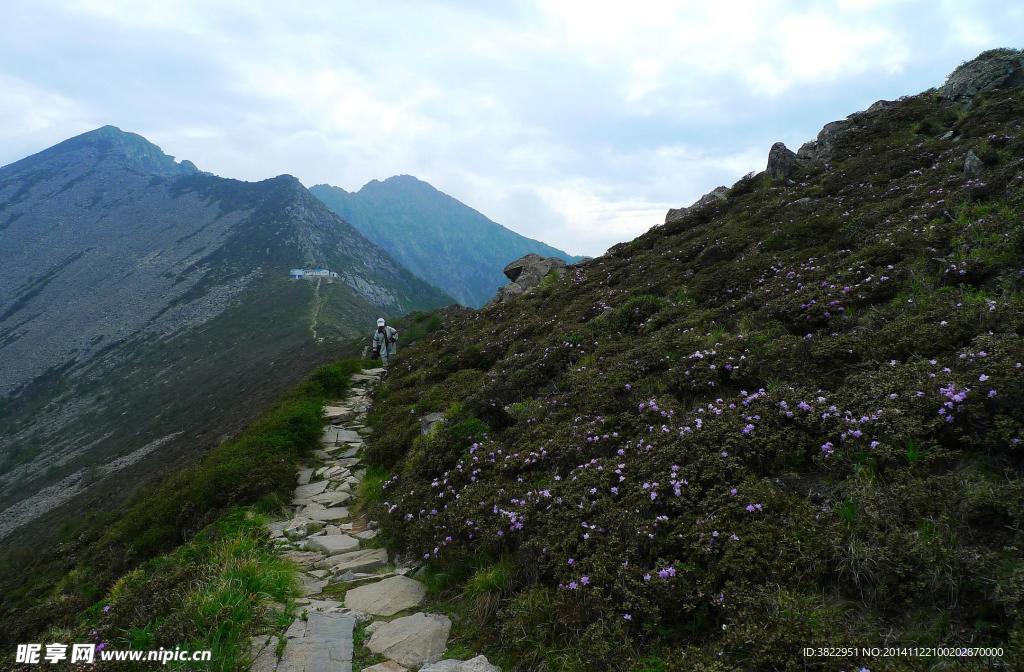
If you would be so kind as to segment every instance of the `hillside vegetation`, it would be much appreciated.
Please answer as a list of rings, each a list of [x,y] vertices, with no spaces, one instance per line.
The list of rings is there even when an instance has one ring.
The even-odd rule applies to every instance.
[[[1002,658],[947,660],[945,669],[1011,669],[1024,656],[1024,476],[1024,226],[1024,91],[1018,86],[952,92],[949,85],[853,115],[778,171],[747,176],[716,200],[585,263],[516,300],[482,310],[443,310],[441,327],[401,354],[376,402],[370,457],[386,473],[377,510],[393,548],[428,560],[435,599],[460,615],[456,634],[524,669],[771,670],[934,669],[930,658],[803,657],[802,647],[932,645],[1004,647]],[[984,53],[969,69],[1023,60],[1019,51]],[[446,423],[420,436],[420,415],[445,412]]]
[[[115,648],[155,649],[160,647],[213,650],[211,669],[235,669],[248,653],[249,635],[284,618],[296,591],[297,569],[280,558],[263,528],[264,514],[278,512],[291,498],[298,463],[318,446],[323,426],[322,408],[326,400],[343,396],[363,361],[344,360],[322,367],[234,438],[210,450],[196,464],[172,473],[111,512],[94,512],[50,553],[29,552],[8,555],[0,619],[0,642],[11,644],[29,641],[94,641]],[[10,576],[19,569],[20,580]]]

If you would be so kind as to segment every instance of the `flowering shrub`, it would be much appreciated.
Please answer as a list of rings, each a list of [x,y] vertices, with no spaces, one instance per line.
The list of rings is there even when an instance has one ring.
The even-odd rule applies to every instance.
[[[1024,247],[1022,170],[1024,94],[1017,90],[966,116],[927,93],[863,115],[837,141],[830,164],[810,166],[792,185],[751,177],[708,215],[658,229],[572,270],[572,280],[477,313],[447,312],[441,329],[402,355],[376,403],[371,453],[392,470],[379,511],[390,544],[455,577],[481,562],[506,562],[512,571],[497,608],[459,628],[524,664],[559,669],[625,669],[648,653],[691,669],[832,669],[836,662],[801,659],[801,647],[871,642],[1024,645],[1024,563],[1020,560],[1024,461]],[[966,149],[984,143],[999,149],[979,188],[961,173]],[[435,410],[449,415],[445,429],[420,437],[417,418]],[[960,142],[941,138],[956,129]]]

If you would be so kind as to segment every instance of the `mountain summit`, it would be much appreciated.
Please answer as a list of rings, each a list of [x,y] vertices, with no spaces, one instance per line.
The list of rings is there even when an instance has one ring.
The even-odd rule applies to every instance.
[[[501,270],[508,263],[529,253],[558,257],[572,264],[581,259],[538,241],[520,235],[492,221],[482,214],[421,180],[409,175],[399,175],[381,181],[373,180],[354,193],[329,185],[316,185],[309,190],[333,211],[387,251],[416,275],[442,289],[465,305],[475,307],[483,306],[506,281]]]

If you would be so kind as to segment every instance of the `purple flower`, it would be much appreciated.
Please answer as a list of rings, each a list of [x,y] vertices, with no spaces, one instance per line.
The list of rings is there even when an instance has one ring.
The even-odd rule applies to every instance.
[[[979,382],[984,382],[988,380],[989,376],[983,373],[979,376]]]
[[[627,621],[631,621],[632,620],[632,616],[630,613],[627,613],[623,614],[623,619]]]
[[[988,396],[989,398],[993,398],[997,396],[997,390],[995,389],[990,389],[988,392]]]
[[[626,383],[625,386],[624,385],[626,391],[630,391],[632,390],[632,386],[630,383]]]
[[[590,577],[585,575],[580,578],[580,584],[581,584],[585,586],[590,584]]]
[[[103,606],[103,613],[105,614],[109,614],[112,608],[110,604]]]

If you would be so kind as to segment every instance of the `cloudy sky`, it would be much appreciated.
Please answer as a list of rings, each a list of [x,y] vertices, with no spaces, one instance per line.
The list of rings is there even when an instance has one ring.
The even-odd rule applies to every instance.
[[[169,153],[220,175],[255,180],[290,172],[308,185],[325,182],[353,190],[370,180],[404,173],[416,175],[511,228],[576,253],[596,254],[661,222],[666,208],[686,205],[718,184],[731,184],[749,170],[763,169],[770,144],[781,139],[793,149],[814,136],[823,124],[883,99],[936,87],[957,64],[992,46],[1024,46],[1024,6],[1016,0],[889,0],[611,1],[600,0],[315,2],[82,0],[67,2],[5,0],[0,28],[0,165],[106,123],[143,134]]]

